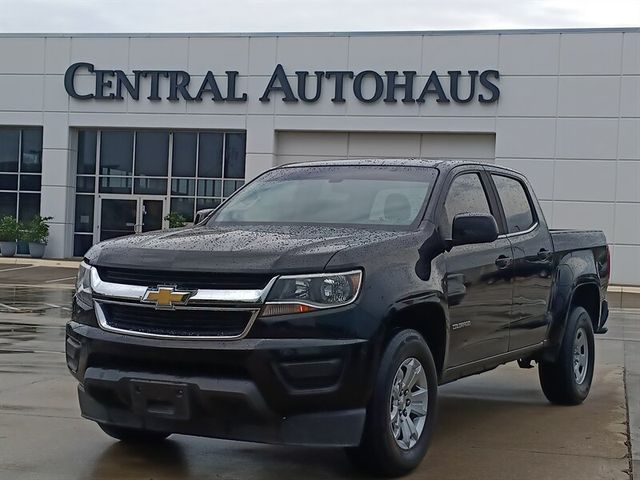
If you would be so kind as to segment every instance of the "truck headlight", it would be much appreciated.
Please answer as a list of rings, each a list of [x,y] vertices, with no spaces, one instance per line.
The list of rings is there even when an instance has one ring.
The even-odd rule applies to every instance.
[[[359,269],[351,272],[308,275],[292,275],[279,277],[270,291],[261,315],[265,316],[282,315],[294,313],[304,313],[324,309],[338,307],[350,304],[356,299],[361,287],[362,273]]]
[[[75,296],[78,303],[86,309],[90,309],[93,308],[91,279],[92,267],[83,261],[80,263],[76,281],[76,289]]]

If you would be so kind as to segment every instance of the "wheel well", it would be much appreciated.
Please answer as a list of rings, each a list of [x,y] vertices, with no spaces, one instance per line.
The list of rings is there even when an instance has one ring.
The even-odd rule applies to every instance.
[[[600,313],[600,293],[598,287],[593,284],[586,284],[584,285],[578,286],[574,292],[572,299],[571,306],[581,306],[588,312],[592,320],[594,330],[598,329],[598,325]]]
[[[443,371],[444,360],[446,349],[446,319],[442,309],[438,304],[428,304],[413,307],[409,307],[397,313],[392,320],[389,337],[396,330],[409,328],[418,331],[426,341],[433,356],[439,378]]]

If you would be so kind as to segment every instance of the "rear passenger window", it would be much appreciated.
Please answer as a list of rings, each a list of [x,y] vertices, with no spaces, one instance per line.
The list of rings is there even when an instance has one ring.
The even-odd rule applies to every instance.
[[[451,238],[452,223],[455,216],[462,213],[480,213],[491,214],[489,203],[485,191],[478,174],[474,173],[458,175],[451,184],[445,202],[443,214],[440,224],[441,231],[443,238],[447,239]]]
[[[530,228],[534,222],[534,216],[523,184],[518,180],[508,177],[497,175],[491,175],[496,186],[498,193],[506,218],[509,233],[515,233],[524,231]]]

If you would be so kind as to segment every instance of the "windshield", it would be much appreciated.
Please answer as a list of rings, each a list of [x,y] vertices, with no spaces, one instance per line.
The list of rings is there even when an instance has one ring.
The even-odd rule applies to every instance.
[[[219,223],[313,224],[388,226],[408,226],[417,221],[437,175],[437,169],[421,167],[365,166],[319,166],[315,167],[294,167],[279,169],[268,172],[249,184],[221,206],[209,221],[208,225]]]

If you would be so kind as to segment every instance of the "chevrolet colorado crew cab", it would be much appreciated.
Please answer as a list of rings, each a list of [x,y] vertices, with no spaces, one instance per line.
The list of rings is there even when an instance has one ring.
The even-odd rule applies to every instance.
[[[552,403],[574,405],[588,397],[594,370],[594,333],[605,333],[610,258],[605,238],[600,231],[549,231],[537,199],[523,174],[496,166],[464,161],[386,160],[351,160],[289,165],[272,169],[250,182],[194,227],[141,234],[103,242],[89,249],[79,269],[72,318],[66,329],[66,356],[68,367],[77,380],[81,415],[96,422],[109,435],[123,441],[160,441],[173,433],[293,445],[345,447],[349,459],[380,475],[399,476],[416,467],[425,455],[435,424],[438,386],[516,360],[525,368],[537,362],[542,390]]]

